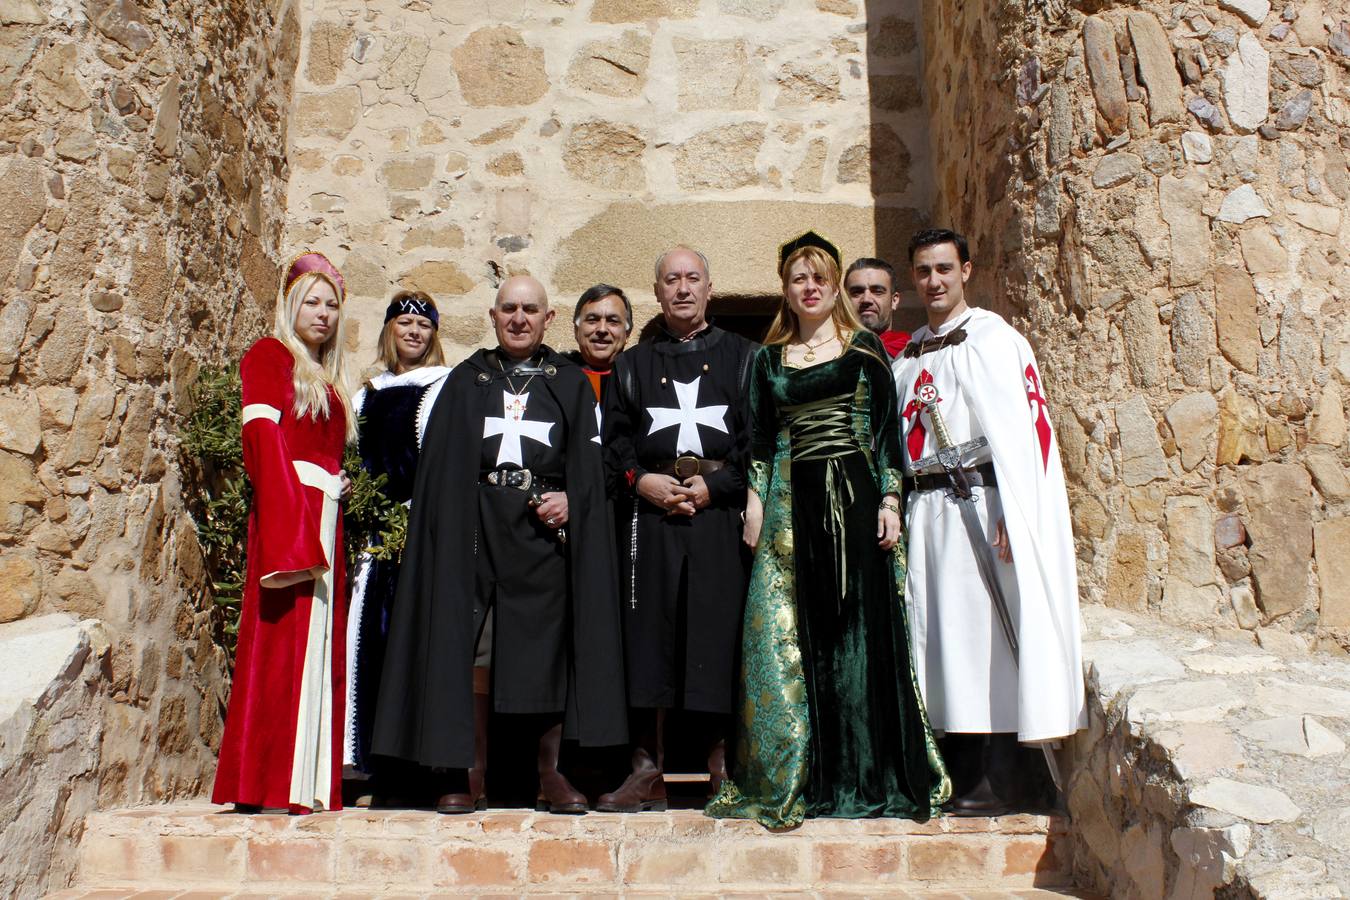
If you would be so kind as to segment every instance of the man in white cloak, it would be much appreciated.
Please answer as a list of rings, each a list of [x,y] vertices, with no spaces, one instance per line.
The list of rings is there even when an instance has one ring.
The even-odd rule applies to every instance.
[[[965,238],[948,230],[925,230],[910,241],[911,273],[928,318],[893,365],[898,390],[907,492],[908,573],[906,587],[916,669],[934,730],[947,736],[942,745],[958,781],[951,811],[959,815],[1001,815],[1019,804],[1018,787],[1033,776],[1018,767],[1017,744],[1050,744],[1086,726],[1075,558],[1063,473],[1038,366],[1028,342],[996,313],[968,306],[964,289],[972,270]],[[974,546],[947,474],[930,462],[917,472],[913,463],[931,459],[939,448],[933,406],[955,446],[984,437],[988,444],[964,452],[961,460],[987,548]],[[1021,652],[1015,656],[976,559],[988,553]]]

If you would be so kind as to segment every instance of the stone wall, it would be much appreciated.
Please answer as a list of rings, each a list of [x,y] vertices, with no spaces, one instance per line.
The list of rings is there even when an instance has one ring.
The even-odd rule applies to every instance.
[[[527,271],[543,279],[558,304],[568,310],[580,292],[599,280],[620,285],[639,302],[641,319],[653,312],[651,267],[656,253],[681,240],[708,250],[720,294],[776,295],[777,244],[812,226],[839,242],[848,256],[898,251],[931,202],[925,119],[920,101],[918,2],[861,3],[856,0],[674,0],[482,3],[373,1],[359,8],[330,0],[312,0],[303,7],[304,47],[292,127],[288,249],[319,247],[343,266],[360,325],[360,359],[370,360],[387,298],[400,285],[424,288],[442,304],[442,338],[452,359],[460,358],[489,335],[485,310],[503,273]],[[570,315],[564,314],[551,340],[570,347]]]
[[[1344,659],[1312,658],[1299,646],[1255,653],[1249,636],[1239,631],[1209,639],[1148,616],[1097,606],[1084,610],[1084,659],[1091,727],[1068,743],[1073,765],[1067,791],[1076,886],[1122,900],[1168,900],[1330,898],[1350,895],[1350,814],[1346,810],[1347,739],[1350,726],[1350,666]]]
[[[0,858],[52,861],[54,884],[68,875],[70,861],[50,848],[78,836],[86,811],[101,805],[199,794],[211,780],[228,676],[191,521],[184,509],[174,430],[198,362],[234,360],[271,322],[287,168],[284,146],[291,79],[298,50],[298,21],[287,0],[88,0],[82,3],[4,0],[0,4],[0,367],[0,623],[53,612],[99,621],[110,645],[101,682],[89,691],[102,719],[102,740],[91,763],[58,775],[58,790],[5,795],[0,822],[29,821],[32,803],[49,803],[46,834],[6,826],[0,837]],[[47,886],[31,874],[12,890],[29,896]],[[49,749],[40,740],[27,749],[34,767]],[[22,764],[5,776],[25,777]]]
[[[1220,0],[1216,3],[1097,3],[1091,16],[1058,4],[990,1],[930,16],[926,75],[935,126],[936,220],[953,220],[977,239],[981,297],[1026,330],[1041,356],[1068,474],[1085,599],[1160,616],[1171,622],[1253,629],[1263,644],[1288,642],[1339,652],[1350,646],[1349,534],[1345,394],[1350,388],[1350,319],[1343,305],[1350,287],[1350,218],[1346,217],[1350,6],[1342,0],[1313,0],[1272,7],[1266,0]]]

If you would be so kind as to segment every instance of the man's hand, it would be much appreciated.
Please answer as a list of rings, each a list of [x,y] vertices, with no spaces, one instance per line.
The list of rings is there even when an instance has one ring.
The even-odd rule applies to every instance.
[[[669,514],[692,516],[696,510],[690,490],[673,477],[654,473],[647,473],[640,478],[636,485],[637,493],[648,502],[664,510]]]
[[[1000,560],[1005,563],[1010,564],[1014,562],[1004,518],[1000,518],[996,526],[996,531],[992,547],[996,552]]]
[[[710,492],[702,475],[695,475],[685,479],[682,483],[687,490],[688,495],[695,508],[699,510],[707,508],[710,504]]]
[[[566,525],[568,521],[568,504],[566,492],[545,492],[540,495],[541,502],[535,510],[537,516],[544,524],[552,528],[560,528]]]
[[[744,543],[753,550],[758,544],[762,528],[764,515],[762,502],[755,490],[747,490],[747,506],[744,514],[743,537]]]

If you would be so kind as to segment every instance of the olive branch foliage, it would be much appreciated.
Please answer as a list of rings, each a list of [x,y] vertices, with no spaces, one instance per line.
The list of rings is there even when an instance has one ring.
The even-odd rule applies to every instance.
[[[213,602],[223,615],[221,640],[233,660],[246,573],[246,545],[252,486],[243,467],[241,385],[236,366],[202,367],[191,390],[190,410],[179,429],[180,448],[189,505],[204,558]],[[351,481],[351,492],[343,501],[345,557],[350,566],[363,551],[381,560],[398,560],[406,538],[407,508],[385,497],[385,475],[372,476],[362,465],[354,446],[346,447],[343,465]]]

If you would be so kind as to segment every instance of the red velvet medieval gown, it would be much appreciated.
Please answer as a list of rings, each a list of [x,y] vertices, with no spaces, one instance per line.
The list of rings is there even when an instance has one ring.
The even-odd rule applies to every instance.
[[[281,342],[271,337],[258,341],[241,360],[244,464],[253,488],[247,543],[247,568],[232,688],[212,800],[302,811],[341,808],[341,791],[346,612],[339,476],[345,439],[345,420],[337,394],[330,389],[327,419],[297,418],[294,412],[293,357]]]

